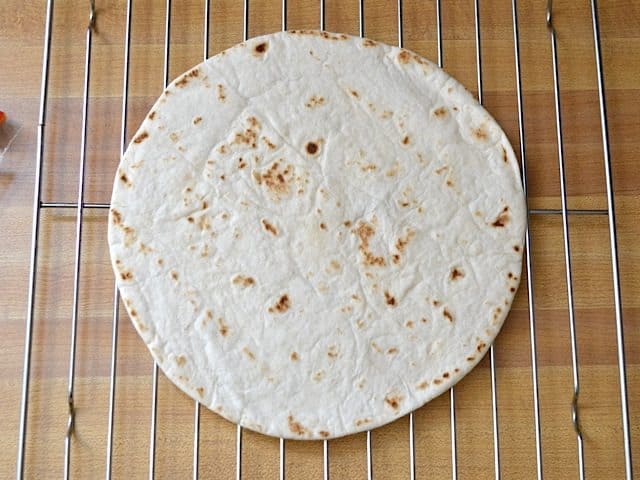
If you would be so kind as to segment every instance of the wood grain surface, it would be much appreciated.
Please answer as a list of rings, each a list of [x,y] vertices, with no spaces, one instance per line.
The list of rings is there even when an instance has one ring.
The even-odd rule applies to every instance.
[[[0,261],[3,283],[0,293],[0,355],[0,479],[15,476],[32,217],[32,207],[45,9],[45,1],[3,0],[0,10],[0,108],[22,130],[0,165]],[[640,5],[634,0],[600,0],[600,20],[616,204],[633,453],[636,471],[640,470],[640,175]],[[570,237],[581,388],[580,405],[587,479],[624,478],[624,463],[608,216],[571,215]],[[76,210],[44,209],[41,217],[25,464],[26,478],[57,478],[62,475],[73,290]],[[577,448],[571,420],[572,380],[562,226],[560,215],[536,215],[531,218],[534,299],[537,342],[543,474],[547,479],[577,478]],[[105,210],[87,209],[85,215],[81,255],[75,401],[77,411],[71,449],[71,477],[89,480],[105,476],[113,294],[113,277],[108,259]],[[589,1],[557,0],[553,7],[557,33],[567,188],[570,208],[607,208],[592,29]],[[57,0],[53,15],[51,62],[45,138],[42,201],[74,202],[77,195],[80,152],[84,43],[89,1]],[[526,147],[531,208],[560,208],[550,43],[543,0],[519,0],[518,4]],[[91,66],[85,201],[108,202],[120,148],[125,0],[98,0]],[[536,465],[527,284],[523,284],[495,348],[501,473],[504,479],[535,478]],[[152,359],[121,308],[118,341],[112,478],[145,478],[148,473]],[[509,0],[480,0],[484,104],[502,125],[517,150],[519,144],[511,8]],[[489,363],[486,359],[455,388],[458,479],[486,479],[494,477]],[[162,88],[165,8],[162,0],[133,0],[133,10],[127,134],[129,138]],[[192,475],[194,403],[160,375],[155,469],[157,478],[188,478]],[[445,394],[415,412],[416,478],[451,478],[450,399]],[[445,68],[473,92],[477,91],[473,0],[442,0],[443,59]],[[175,0],[171,11],[170,78],[174,77],[203,59],[203,0]],[[236,471],[235,426],[202,408],[200,431],[200,478],[233,479]],[[409,479],[409,429],[407,416],[372,433],[374,477],[381,479]],[[435,1],[403,0],[405,46],[435,61],[437,57]],[[244,431],[242,457],[243,479],[278,478],[279,440]],[[328,442],[331,480],[366,478],[366,443],[364,433]],[[242,40],[243,3],[239,0],[211,0],[210,55]],[[288,441],[284,471],[288,479],[322,479],[322,443]],[[364,32],[373,39],[397,44],[397,2],[389,0],[364,1]],[[250,0],[248,32],[252,36],[281,29],[281,1]],[[358,1],[326,0],[326,29],[358,34]],[[288,28],[315,28],[320,23],[317,0],[288,0]]]

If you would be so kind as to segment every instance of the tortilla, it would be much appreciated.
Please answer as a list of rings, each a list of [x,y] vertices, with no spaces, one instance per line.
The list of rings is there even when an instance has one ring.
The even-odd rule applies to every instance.
[[[184,392],[232,422],[269,435],[299,439],[333,438],[381,426],[419,407],[453,386],[480,361],[502,326],[519,283],[526,213],[517,160],[503,130],[461,85],[429,61],[409,51],[360,38],[317,31],[294,31],[255,38],[216,55],[178,78],[163,93],[137,131],[117,170],[109,218],[109,246],[119,288],[132,322],[164,373]]]

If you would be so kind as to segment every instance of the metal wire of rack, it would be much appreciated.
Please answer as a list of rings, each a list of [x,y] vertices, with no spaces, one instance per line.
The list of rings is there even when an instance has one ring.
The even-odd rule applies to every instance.
[[[571,401],[572,421],[575,432],[579,479],[585,479],[583,435],[579,418],[580,377],[579,372],[570,243],[570,217],[576,215],[600,215],[607,216],[613,285],[621,425],[623,436],[625,479],[633,479],[629,414],[617,237],[611,162],[601,50],[597,0],[590,0],[602,142],[607,209],[568,209],[567,200],[556,31],[553,22],[552,0],[548,0],[546,18],[552,55],[555,120],[561,209],[528,209],[528,215],[556,215],[561,216],[570,339],[573,394]],[[24,341],[24,352],[16,474],[17,480],[24,477],[35,297],[38,269],[38,257],[41,215],[42,209],[75,209],[76,224],[72,311],[71,316],[67,398],[68,410],[67,428],[64,440],[64,478],[70,478],[71,446],[75,421],[74,389],[83,224],[84,212],[88,209],[106,210],[109,204],[84,202],[87,129],[92,43],[96,13],[94,1],[89,0],[89,21],[86,31],[80,155],[76,202],[42,202],[43,151],[47,109],[54,0],[47,0],[37,138],[28,293]],[[530,346],[531,373],[537,478],[543,479],[541,420],[540,412],[534,281],[530,230],[527,226],[525,238],[525,257]],[[119,294],[114,283],[109,384],[109,395],[105,478],[111,479],[118,348]],[[524,192],[528,200],[528,186],[517,0],[511,0],[520,160]],[[126,0],[126,9],[120,142],[120,155],[126,148],[132,13],[132,0]],[[489,355],[494,466],[494,478],[501,479],[499,416],[494,348],[490,348]],[[158,366],[153,362],[152,369],[151,414],[149,436],[148,477],[154,479],[156,459],[156,439],[158,384]],[[478,101],[483,102],[482,54],[480,36],[480,0],[474,0],[475,51]],[[165,0],[165,16],[162,88],[168,85],[172,2]],[[455,393],[453,387],[450,391],[451,461],[451,478],[458,479]],[[199,478],[200,428],[200,404],[194,403],[194,421],[192,478]],[[209,28],[211,13],[210,0],[203,0],[203,59],[209,57]],[[435,26],[437,34],[437,64],[443,67],[441,1],[435,0]],[[416,478],[414,416],[412,412],[409,416],[409,473],[412,480]],[[243,428],[237,425],[235,478],[242,479]],[[373,480],[373,439],[375,431],[366,433],[366,463],[367,479]],[[403,1],[397,0],[397,44],[403,48]],[[243,0],[242,39],[249,39],[249,0]],[[329,443],[325,440],[323,444],[322,478],[329,480]],[[358,0],[359,36],[365,37],[365,0]],[[279,439],[279,478],[285,480],[285,440]],[[325,0],[319,0],[319,29],[325,29]],[[281,29],[287,29],[287,0],[282,0]]]

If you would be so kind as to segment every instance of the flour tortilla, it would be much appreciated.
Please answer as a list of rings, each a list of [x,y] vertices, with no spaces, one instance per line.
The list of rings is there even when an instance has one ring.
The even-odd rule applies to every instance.
[[[432,63],[408,51],[356,37],[312,31],[297,31],[257,37],[223,52],[182,75],[166,89],[136,133],[117,170],[110,211],[109,246],[120,292],[132,321],[164,373],[184,392],[229,420],[265,434],[296,439],[321,439],[341,436],[383,425],[417,408],[450,388],[481,360],[503,324],[519,282],[526,215],[517,161],[503,130],[460,84]]]

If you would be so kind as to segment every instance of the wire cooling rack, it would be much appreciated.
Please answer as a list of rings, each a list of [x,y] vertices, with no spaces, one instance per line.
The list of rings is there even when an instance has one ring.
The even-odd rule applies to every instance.
[[[534,217],[555,217],[561,220],[561,243],[566,289],[566,311],[569,327],[571,395],[561,400],[570,414],[566,419],[573,425],[573,446],[563,446],[575,450],[575,477],[585,479],[585,443],[587,435],[581,425],[580,377],[571,247],[571,219],[580,216],[606,216],[612,287],[618,391],[606,392],[618,397],[616,430],[623,458],[620,473],[628,480],[633,479],[630,418],[627,395],[627,367],[625,356],[617,235],[598,12],[596,0],[590,1],[594,53],[606,196],[606,209],[569,209],[568,204],[561,103],[561,83],[556,32],[551,1],[547,5],[546,24],[549,36],[553,82],[554,116],[548,120],[554,123],[561,208],[528,208],[530,225],[535,225]],[[60,441],[64,443],[63,470],[64,479],[72,474],[78,422],[76,396],[76,350],[81,290],[81,272],[87,260],[83,260],[83,228],[88,213],[108,210],[108,203],[92,203],[85,201],[87,133],[91,113],[89,107],[92,67],[92,45],[96,32],[96,18],[101,14],[92,1],[87,3],[87,22],[84,49],[81,137],[76,202],[43,201],[43,173],[46,161],[44,152],[52,37],[54,0],[47,0],[36,154],[32,233],[24,350],[24,359],[17,447],[16,478],[23,478],[31,460],[28,452],[31,363],[38,274],[38,253],[41,245],[42,215],[45,210],[72,212],[75,217],[73,288],[67,387],[67,424]],[[531,385],[531,429],[533,440],[534,476],[541,480],[549,470],[544,467],[543,423],[541,416],[538,353],[540,343],[537,338],[533,261],[531,231],[527,228],[525,240],[526,294],[529,346],[529,363],[520,381]],[[114,450],[118,441],[114,429],[117,414],[119,329],[121,312],[119,294],[113,284],[111,336],[108,377],[108,406],[105,451],[91,453],[103,456],[105,477],[109,479],[113,474]],[[509,442],[515,441],[509,433],[510,426],[500,423],[501,415],[496,356],[493,346],[488,353],[489,381],[487,385],[491,433],[492,471],[485,469],[480,477],[502,478],[501,456],[505,432]],[[148,429],[148,478],[156,477],[158,430],[158,387],[161,375],[149,357],[150,391],[140,384],[132,401],[150,402],[149,416],[136,416],[132,421],[141,429]],[[524,192],[529,192],[517,0],[511,0],[511,5],[515,82],[513,86],[517,108],[517,130]],[[132,0],[126,0],[123,77],[119,151],[112,154],[115,159],[124,152],[128,138],[127,121],[129,106]],[[473,435],[468,429],[461,432],[456,416],[456,386],[448,394],[449,451],[450,459],[437,476],[446,470],[452,479],[464,476],[458,465],[458,443],[462,436]],[[408,466],[402,469],[411,479],[418,478],[416,465],[421,452],[431,447],[416,438],[417,420],[413,412],[408,418],[407,436],[393,441],[406,442]],[[192,440],[180,448],[192,448],[191,469],[180,474],[181,478],[199,478],[202,446],[201,408],[197,401],[193,406]],[[483,56],[492,52],[482,50],[480,0],[474,0],[472,15],[474,26],[476,85],[478,100],[483,103]],[[172,1],[166,0],[154,8],[164,8],[163,75],[158,81],[158,91],[169,83],[169,71]],[[236,479],[254,478],[243,472],[243,460],[246,456],[245,436],[252,433],[235,428],[235,462],[231,470]],[[364,472],[368,480],[378,476],[374,467],[376,430],[363,436]],[[446,69],[447,63],[443,53],[443,29],[441,0],[435,0],[433,22],[437,43],[437,63]],[[323,441],[321,449],[315,450],[320,467],[313,470],[327,480],[332,476],[332,441]],[[209,0],[202,3],[203,57],[209,58],[210,18],[216,14]],[[404,47],[403,1],[387,2],[394,9],[397,22],[397,45]],[[278,473],[280,480],[289,477],[286,457],[289,442],[278,441]],[[249,0],[242,2],[242,39],[249,39],[250,11]],[[367,35],[364,0],[359,0],[357,8],[359,36]],[[287,13],[291,12],[286,0],[281,1],[281,29],[288,27]],[[320,0],[315,8],[319,9],[319,29],[325,29],[325,0]],[[353,478],[348,469],[335,471],[335,477]],[[188,423],[188,419],[181,417],[170,421]],[[215,473],[202,474],[202,478],[218,477]]]

